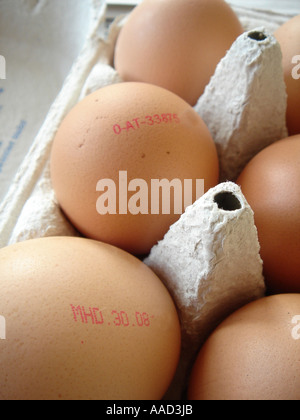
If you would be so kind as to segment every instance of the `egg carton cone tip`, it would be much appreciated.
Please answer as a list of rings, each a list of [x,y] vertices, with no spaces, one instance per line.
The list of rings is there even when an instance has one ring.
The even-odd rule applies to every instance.
[[[211,189],[203,196],[187,209],[178,221],[172,225],[162,241],[153,247],[149,255],[144,261],[158,276],[163,282],[172,296],[177,306],[182,328],[182,354],[176,378],[170,392],[173,400],[174,394],[182,392],[182,384],[186,383],[188,371],[200,347],[219,322],[238,308],[252,301],[263,297],[266,289],[263,274],[263,265],[260,255],[260,250],[253,212],[242,193],[239,186],[232,182],[225,182]]]
[[[181,317],[183,332],[185,336],[194,337],[200,342],[207,334],[206,327],[215,324],[225,315],[246,302],[263,296],[265,292],[265,286],[263,274],[263,265],[260,255],[260,247],[253,212],[242,193],[240,187],[232,182],[226,182],[218,185],[210,190],[192,205],[187,208],[185,212],[176,223],[172,225],[162,240],[155,245],[144,262],[155,271],[169,289],[175,300]]]
[[[288,136],[286,122],[287,96],[282,63],[282,53],[279,44],[273,35],[264,27],[257,27],[242,34],[234,43],[223,59],[219,63],[214,74],[195,107],[196,112],[200,115],[208,127],[216,144],[220,162],[220,181],[235,181],[248,162],[261,150],[276,141]]]

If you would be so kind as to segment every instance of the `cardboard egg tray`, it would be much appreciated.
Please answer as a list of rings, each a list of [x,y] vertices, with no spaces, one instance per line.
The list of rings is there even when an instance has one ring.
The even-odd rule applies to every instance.
[[[49,167],[50,153],[53,139],[63,119],[75,104],[90,93],[104,86],[122,81],[113,67],[114,49],[118,35],[130,11],[122,8],[125,13],[115,16],[104,0],[91,0],[83,2],[79,0],[21,0],[3,0],[0,4],[0,54],[3,58],[0,82],[0,248],[25,240],[49,236],[74,236],[78,234],[65,218],[60,209],[51,186]],[[194,327],[193,331],[186,330],[187,340],[185,344],[189,348],[189,339],[194,335],[199,336],[199,328],[203,330],[203,325],[207,325],[212,313],[217,313],[222,319],[227,313],[217,311],[230,301],[230,310],[242,302],[233,302],[232,296],[220,292],[211,281],[205,289],[206,300],[202,318],[196,317],[189,303],[185,306],[184,291],[177,290],[176,303],[180,310],[182,323]],[[227,249],[235,259],[233,265],[241,265],[244,248],[238,250],[230,247],[237,236],[245,237],[245,225],[253,223],[251,210],[234,184],[230,182],[220,189],[239,197],[239,206],[231,210],[239,212],[240,225],[233,239],[227,233],[227,222],[233,215],[228,216],[223,225],[218,223],[223,231],[216,231],[212,224],[211,237],[203,239],[203,243],[218,244],[218,238],[228,235]],[[282,24],[291,18],[295,13],[278,13],[233,6],[246,32],[262,27],[270,35]],[[254,270],[261,270],[254,229],[243,246],[250,250],[246,256],[250,261],[253,256],[253,274],[248,283],[255,291],[253,298],[262,295],[262,280]],[[172,255],[163,254],[171,249],[162,242],[149,257],[146,263],[158,273],[162,268],[158,263],[162,256],[176,264],[179,260],[176,256],[176,246]],[[180,223],[188,223],[188,217],[193,218],[193,213],[210,211],[210,194],[189,210],[186,217],[169,233],[166,242],[177,230],[180,238]],[[182,361],[169,396],[175,400],[182,391],[188,357]],[[209,260],[203,261],[203,254],[199,260],[195,257],[193,269],[198,273],[204,266],[210,273]],[[236,68],[238,78],[240,69],[233,54],[232,68]],[[196,111],[202,112],[203,104],[200,99],[195,107]],[[225,85],[219,95],[224,98],[228,96]],[[284,137],[285,127],[279,129],[279,137]],[[207,121],[211,132],[219,130]],[[248,297],[252,292],[238,289]],[[184,270],[179,266],[177,272],[184,276]],[[190,239],[186,241],[187,251],[191,243]],[[221,255],[222,264],[226,264],[226,260]],[[226,269],[225,265],[218,265],[220,269]],[[212,298],[210,302],[209,293],[212,288]],[[176,289],[178,285],[174,284],[169,287]],[[160,275],[166,275],[168,267]],[[180,243],[186,243],[183,236]]]
[[[115,43],[120,29],[126,18],[126,14],[115,16],[104,0],[90,0],[84,3],[79,0],[45,0],[41,1],[23,0],[21,4],[18,0],[5,1],[0,3],[0,52],[5,61],[6,79],[0,78],[0,247],[22,240],[43,236],[73,234],[72,228],[67,225],[53,202],[49,181],[48,162],[53,138],[62,120],[74,105],[87,94],[105,85],[119,81],[112,67]],[[233,6],[244,27],[245,31],[262,26],[271,32],[293,15],[254,10]],[[33,199],[35,211],[27,203]]]

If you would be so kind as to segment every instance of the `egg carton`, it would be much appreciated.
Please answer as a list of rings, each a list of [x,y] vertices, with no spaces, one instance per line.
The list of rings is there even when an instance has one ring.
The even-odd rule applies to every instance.
[[[221,174],[220,184],[206,194],[187,210],[161,241],[152,249],[145,261],[159,276],[168,288],[177,305],[182,323],[183,347],[181,362],[167,398],[180,399],[183,393],[189,368],[197,350],[214,326],[235,309],[249,301],[263,296],[265,291],[259,247],[253,213],[234,180],[248,160],[266,146],[288,135],[285,121],[286,99],[280,48],[272,34],[281,24],[290,19],[291,15],[233,7],[246,31],[239,37],[219,64],[205,91],[194,108],[207,124],[216,143],[220,160]],[[83,47],[64,82],[27,154],[24,158],[10,187],[0,206],[0,248],[33,238],[52,236],[76,236],[80,235],[62,214],[51,185],[49,163],[51,147],[56,131],[67,114],[76,103],[100,87],[123,82],[113,67],[113,58],[117,37],[129,14],[116,17],[108,28],[105,24],[107,11],[106,1],[91,0],[92,19]],[[43,1],[40,7],[47,5],[47,0]]]
[[[112,66],[115,45],[118,34],[127,18],[128,14],[117,16],[107,30],[105,24],[107,13],[107,5],[105,0],[90,0],[87,7],[90,13],[90,26],[86,31],[82,49],[72,66],[56,98],[53,102],[37,135],[29,139],[30,146],[28,153],[24,156],[7,192],[0,205],[0,247],[6,246],[19,241],[43,236],[64,235],[72,235],[77,234],[64,218],[58,207],[51,187],[48,162],[52,143],[55,133],[65,116],[78,101],[91,92],[103,86],[122,81]],[[233,129],[232,122],[227,123],[228,114],[222,118],[222,106],[240,106],[242,102],[242,97],[239,93],[240,103],[233,96],[241,87],[236,85],[231,91],[232,84],[223,83],[226,76],[231,70],[231,78],[238,80],[240,76],[240,65],[244,66],[241,57],[232,57],[232,63],[227,63],[230,67],[223,72],[222,88],[216,89],[212,95],[212,101],[220,104],[221,111],[218,115],[223,119],[213,122],[213,117],[204,118],[214,134],[219,132],[219,127],[226,125],[229,132]],[[240,7],[233,7],[242,23],[246,32],[258,27],[264,27],[270,34],[291,17],[291,15],[264,11],[258,11]],[[23,8],[38,20],[41,10],[49,8],[49,0],[38,1],[22,0]],[[267,75],[272,65],[269,65],[265,72],[269,87],[279,89],[271,75]],[[14,1],[9,3],[13,14],[18,10],[21,15],[22,7]],[[253,92],[248,92],[254,108],[261,109],[256,105],[260,98],[254,97]],[[33,37],[37,35],[37,31],[41,29],[41,21],[35,28],[32,24]],[[201,100],[195,109],[202,114],[201,108],[205,101]],[[269,103],[275,103],[271,95],[265,100]],[[35,115],[39,111],[35,108],[29,110]],[[239,135],[242,130],[238,126],[234,128]],[[47,12],[39,18],[46,20]],[[226,141],[231,143],[230,132]],[[228,147],[224,154],[233,149]],[[40,108],[40,104],[36,102],[35,107]],[[42,39],[47,47],[47,39]],[[56,13],[60,13],[59,4]],[[212,92],[206,92],[207,98]],[[81,9],[80,14],[86,16]],[[23,150],[28,147],[25,143]],[[260,124],[256,124],[258,131]],[[14,26],[19,25],[17,20]],[[64,47],[69,49],[69,44]],[[263,64],[258,64],[261,69]],[[217,113],[216,108],[212,113]],[[31,54],[27,48],[27,54]],[[213,83],[210,89],[214,89]],[[211,109],[211,103],[207,113]],[[238,164],[235,159],[234,165]],[[231,160],[226,156],[227,161]],[[29,56],[27,60],[31,61]]]

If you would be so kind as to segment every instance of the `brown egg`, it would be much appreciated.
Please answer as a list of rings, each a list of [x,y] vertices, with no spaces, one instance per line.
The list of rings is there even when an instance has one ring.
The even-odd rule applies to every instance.
[[[200,351],[193,368],[189,385],[188,398],[192,400],[300,400],[300,294],[285,294],[270,296],[251,303],[240,309],[224,320],[208,339]]]
[[[300,134],[277,142],[266,148],[253,158],[243,171],[237,181],[241,188],[244,195],[254,212],[255,223],[258,230],[258,236],[261,247],[261,254],[264,265],[264,274],[269,292],[274,293],[288,292],[293,293],[300,293],[300,168]]]
[[[116,44],[114,63],[116,69],[124,81],[138,81],[147,82],[161,86],[179,95],[193,106],[200,97],[214,72],[218,63],[226,54],[237,37],[243,33],[243,28],[237,16],[228,4],[222,0],[145,0],[133,10],[121,31]]]
[[[51,157],[51,176],[53,186],[62,209],[73,224],[84,236],[109,243],[135,254],[147,254],[155,243],[162,238],[169,228],[182,214],[186,204],[190,204],[210,188],[217,184],[219,172],[217,150],[207,127],[192,107],[175,94],[157,86],[134,82],[111,85],[94,92],[74,107],[64,120],[55,137]]]
[[[283,62],[284,74],[287,90],[288,97],[287,118],[287,125],[290,135],[300,134],[300,14],[288,21],[279,28],[274,34],[278,41],[281,47],[283,55]]]
[[[110,400],[161,399],[169,386],[177,366],[180,350],[180,325],[175,306],[168,292],[157,276],[141,261],[121,250],[109,245],[83,238],[66,237],[54,237],[26,241],[0,250],[0,320],[5,320],[6,340],[0,340],[0,400]],[[3,339],[3,330],[0,335]]]

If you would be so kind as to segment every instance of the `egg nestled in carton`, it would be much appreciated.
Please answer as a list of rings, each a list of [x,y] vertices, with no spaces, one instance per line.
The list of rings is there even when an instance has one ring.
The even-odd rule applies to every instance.
[[[300,294],[283,294],[269,296],[250,303],[236,311],[224,320],[212,334],[201,349],[194,364],[188,388],[188,398],[192,400],[224,400],[228,401],[247,400],[299,401],[300,397],[299,330],[299,320]]]
[[[294,135],[270,145],[256,155],[246,166],[240,175],[237,181],[255,214],[255,222],[261,247],[261,255],[264,262],[264,274],[269,293],[300,293],[300,281],[299,277],[300,269],[300,201],[298,192],[300,187],[300,135]]]
[[[216,185],[219,177],[218,157],[215,144],[204,122],[191,106],[178,96],[163,88],[148,83],[134,82],[124,82],[104,87],[89,95],[75,106],[63,121],[54,139],[51,156],[51,174],[52,184],[61,207],[74,226],[85,236],[112,244],[136,255],[147,255],[153,246],[160,240],[186,207],[202,195],[202,180],[204,180],[204,192]],[[173,198],[169,190],[171,184],[174,189]]]
[[[141,81],[161,86],[177,94],[193,106],[201,95],[213,74],[218,63],[235,40],[243,31],[242,25],[230,6],[223,0],[196,1],[178,0],[144,0],[135,8],[122,28],[118,37],[114,57],[114,64],[117,71],[124,81]]]
[[[159,242],[153,247],[144,263],[152,268],[168,288],[179,311],[182,331],[182,355],[174,381],[165,397],[173,399],[183,398],[192,362],[198,349],[212,330],[228,314],[249,301],[263,297],[265,290],[257,231],[253,217],[253,212],[235,181],[243,166],[265,146],[286,136],[285,114],[286,110],[286,99],[281,62],[281,52],[273,36],[264,28],[252,28],[238,37],[217,67],[203,94],[194,107],[194,111],[203,119],[210,131],[217,147],[221,173],[220,183],[211,189],[192,205],[186,211]],[[31,197],[25,205],[16,226],[10,237],[9,244],[41,236],[51,236],[80,235],[67,220],[61,210],[51,184],[48,162],[44,172]],[[81,98],[104,86],[121,81],[118,72],[108,63],[97,63],[85,84]],[[118,33],[125,22],[117,20],[110,29],[111,44],[110,57],[114,48]],[[34,218],[35,206],[41,196],[45,205],[39,212],[40,219]],[[41,219],[45,228],[48,219],[53,229],[41,234]],[[103,80],[103,68],[108,79]],[[272,77],[267,76],[272,68]],[[274,125],[274,111],[277,118]],[[97,73],[100,77],[97,84]]]
[[[1,365],[0,388],[0,399],[9,400],[78,400],[159,399],[163,397],[175,372],[180,352],[180,325],[175,306],[167,290],[158,277],[148,267],[135,257],[113,246],[85,238],[48,237],[25,241],[2,249],[0,253],[0,269],[1,315],[6,321],[6,340],[0,341]]]

